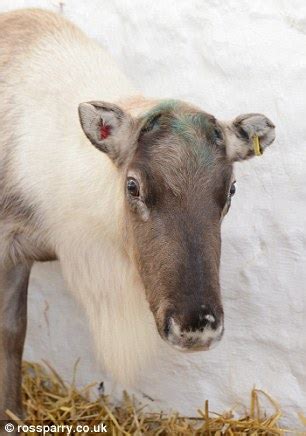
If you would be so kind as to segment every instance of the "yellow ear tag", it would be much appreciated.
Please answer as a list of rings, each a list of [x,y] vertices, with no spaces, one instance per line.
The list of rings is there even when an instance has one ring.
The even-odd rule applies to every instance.
[[[260,144],[259,138],[256,134],[253,138],[253,149],[256,157],[257,156],[261,156],[263,154],[262,151]]]

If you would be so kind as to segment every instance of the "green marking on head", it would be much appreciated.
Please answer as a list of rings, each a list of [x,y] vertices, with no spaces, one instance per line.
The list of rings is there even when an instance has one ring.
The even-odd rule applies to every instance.
[[[196,148],[195,152],[198,158],[200,163],[205,166],[211,166],[214,164],[215,160],[215,155],[212,150],[211,147],[204,146],[200,148]]]
[[[180,101],[172,99],[168,100],[163,100],[149,111],[145,116],[149,122],[151,120],[156,116],[163,113],[168,120],[173,133],[182,139],[181,144],[186,146],[193,151],[192,152],[198,161],[205,166],[209,166],[213,164],[214,160],[214,153],[210,146],[205,146],[202,140],[203,136],[210,137],[213,133],[213,126],[209,118],[205,113],[193,111],[187,112],[186,110]]]
[[[159,114],[160,113],[165,112],[165,113],[174,111],[179,104],[179,101],[178,101],[174,99],[168,99],[162,101],[151,109],[149,110],[145,116],[146,118],[150,119]]]
[[[174,132],[178,135],[183,138],[185,144],[192,148],[193,153],[201,163],[205,165],[209,165],[213,164],[214,160],[214,155],[211,147],[205,146],[201,140],[201,136],[204,134],[206,135],[211,133],[212,129],[211,123],[205,114],[201,113],[186,113],[176,116],[172,121],[172,127]]]
[[[202,113],[184,113],[180,115],[177,115],[173,121],[172,126],[175,132],[184,136],[187,134],[186,140],[190,138],[190,133],[193,133],[193,138],[205,132],[205,134],[210,133],[212,127],[210,122],[206,115]]]

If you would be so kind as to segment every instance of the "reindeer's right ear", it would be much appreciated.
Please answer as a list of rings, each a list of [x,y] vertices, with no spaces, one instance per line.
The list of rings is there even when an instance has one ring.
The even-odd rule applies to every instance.
[[[253,113],[239,116],[231,122],[227,123],[222,123],[224,129],[226,144],[226,150],[228,158],[231,161],[241,160],[250,158],[257,154],[262,154],[266,147],[268,147],[275,140],[275,126],[267,117],[261,114]]]
[[[81,103],[79,106],[79,116],[81,125],[86,136],[96,148],[103,152],[107,153],[110,158],[119,166],[124,161],[131,144],[131,141],[133,129],[133,121],[129,114],[126,113],[120,108],[117,105],[98,101],[90,101],[92,102]]]

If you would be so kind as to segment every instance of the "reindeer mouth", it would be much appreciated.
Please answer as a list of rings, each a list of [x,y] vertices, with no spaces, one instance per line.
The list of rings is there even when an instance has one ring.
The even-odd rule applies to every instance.
[[[211,316],[207,315],[208,319],[206,324],[199,328],[187,329],[183,329],[181,325],[175,321],[172,316],[168,316],[166,320],[164,330],[160,334],[163,340],[175,349],[185,353],[190,353],[202,351],[207,351],[213,349],[223,337],[224,329],[223,320],[218,324],[215,323],[215,319]]]

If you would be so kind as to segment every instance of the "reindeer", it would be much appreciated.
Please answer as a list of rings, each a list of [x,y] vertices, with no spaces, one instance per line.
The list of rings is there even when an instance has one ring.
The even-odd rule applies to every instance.
[[[239,116],[230,122],[221,121],[193,105],[178,100],[154,100],[141,97],[120,71],[106,52],[71,23],[53,13],[35,9],[29,9],[0,14],[0,314],[0,419],[7,419],[6,408],[21,415],[21,363],[26,329],[28,280],[33,262],[58,260],[68,286],[83,306],[90,323],[97,351],[105,366],[117,380],[129,381],[137,371],[145,365],[159,345],[160,337],[170,345],[181,351],[206,351],[221,339],[225,328],[219,281],[219,270],[221,243],[220,230],[222,219],[228,210],[234,193],[233,163],[254,157],[253,140],[259,141],[261,153],[274,141],[274,124],[264,115],[253,113]]]

